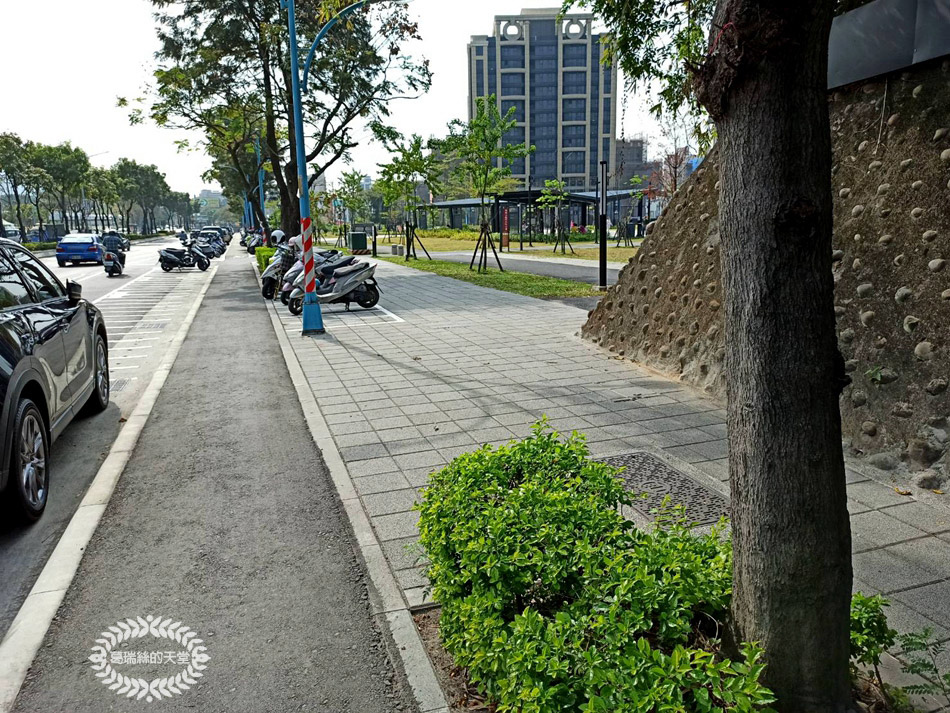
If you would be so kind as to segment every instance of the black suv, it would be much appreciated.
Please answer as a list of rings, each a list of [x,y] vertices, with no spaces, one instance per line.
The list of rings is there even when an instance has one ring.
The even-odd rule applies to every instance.
[[[16,518],[30,522],[37,520],[45,510],[50,482],[49,462],[50,446],[80,411],[96,413],[107,409],[110,396],[107,332],[99,308],[81,298],[81,285],[70,280],[65,288],[57,277],[30,252],[12,241],[0,239],[0,434],[0,492],[4,506]]]

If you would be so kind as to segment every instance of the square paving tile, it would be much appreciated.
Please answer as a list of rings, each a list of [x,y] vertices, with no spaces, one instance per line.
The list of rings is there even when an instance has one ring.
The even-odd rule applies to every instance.
[[[363,497],[363,502],[369,515],[373,517],[410,511],[419,499],[418,491],[414,488],[399,490],[382,492],[374,494],[370,494]]]
[[[356,446],[341,447],[340,450],[341,457],[347,462],[360,461],[384,457],[388,455],[387,448],[381,443],[372,443]]]
[[[418,535],[418,525],[419,513],[412,511],[377,516],[372,518],[372,524],[377,533],[378,539],[382,542],[409,537],[414,537]]]
[[[922,537],[927,534],[912,526],[902,522],[879,511],[871,511],[860,514],[851,515],[852,543],[853,551],[857,552]]]
[[[394,571],[422,566],[426,561],[425,555],[420,545],[417,537],[407,537],[382,543],[382,548]]]
[[[443,465],[446,461],[436,450],[428,450],[419,452],[411,453],[395,456],[395,461],[401,470],[408,470],[427,467],[434,468]]]
[[[859,501],[874,508],[878,508],[911,502],[911,498],[899,494],[893,488],[874,481],[866,481],[849,484],[848,489],[848,497]]]
[[[409,488],[410,484],[403,473],[396,471],[387,473],[353,478],[353,484],[359,494],[364,496],[382,492]]]
[[[366,460],[356,461],[351,463],[347,463],[347,467],[352,477],[360,477],[385,473],[400,470],[395,461],[390,457],[382,457]]]
[[[390,455],[394,456],[428,450],[434,448],[426,438],[420,436],[418,437],[402,440],[389,441],[385,445]]]
[[[891,547],[855,554],[852,559],[855,577],[886,594],[931,583],[937,579],[932,571],[922,568],[912,557],[908,557],[906,552],[900,552]]]
[[[933,533],[950,531],[950,513],[918,501],[913,501],[881,509],[881,512],[924,531]]]

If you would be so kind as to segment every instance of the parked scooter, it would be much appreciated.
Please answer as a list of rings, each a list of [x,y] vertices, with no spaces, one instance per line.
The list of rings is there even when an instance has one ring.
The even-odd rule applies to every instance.
[[[314,252],[315,268],[318,272],[318,280],[322,277],[319,271],[324,271],[324,276],[330,276],[335,269],[355,262],[357,258],[350,258],[341,254],[336,250]],[[301,257],[290,269],[284,273],[280,293],[281,302],[285,305],[289,304],[290,295],[294,288],[295,282],[303,270],[304,265]]]
[[[246,241],[246,248],[249,255],[254,255],[257,247],[264,246],[263,236],[256,234],[255,235],[249,236]]]
[[[380,295],[378,284],[374,278],[376,265],[367,263],[355,263],[337,269],[316,288],[320,304],[343,303],[349,311],[351,302],[355,302],[365,309],[371,309],[378,303]],[[291,294],[288,305],[290,313],[298,316],[303,310],[305,272],[302,272],[295,282],[295,288]]]
[[[166,272],[170,272],[175,269],[179,269],[188,268],[197,266],[202,271],[206,271],[210,265],[210,260],[193,243],[184,249],[177,249],[171,248],[159,250],[159,260],[162,270]]]
[[[106,274],[110,277],[123,275],[123,264],[120,255],[106,251],[103,256],[103,264]]]
[[[278,285],[281,281],[281,275],[283,268],[284,258],[291,256],[294,250],[288,243],[284,242],[279,244],[268,266],[262,274],[261,278],[262,284],[262,296],[266,299],[273,299]]]

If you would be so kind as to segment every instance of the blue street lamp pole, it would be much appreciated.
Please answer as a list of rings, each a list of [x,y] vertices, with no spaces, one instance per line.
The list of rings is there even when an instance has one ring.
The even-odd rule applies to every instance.
[[[312,223],[301,103],[301,88],[295,10],[295,0],[281,0],[281,7],[288,10],[288,25],[289,29],[296,156],[298,171],[298,190],[300,206],[301,224],[304,247],[305,287],[302,335],[321,334],[325,332],[317,293],[313,254]],[[310,68],[319,44],[333,27],[342,19],[375,0],[361,0],[347,7],[326,23],[316,37],[306,59],[303,75],[303,89],[306,90]]]
[[[255,152],[258,168],[258,190],[260,206],[263,215],[265,209],[264,175],[264,170],[261,163],[260,140],[258,136],[255,139]]]

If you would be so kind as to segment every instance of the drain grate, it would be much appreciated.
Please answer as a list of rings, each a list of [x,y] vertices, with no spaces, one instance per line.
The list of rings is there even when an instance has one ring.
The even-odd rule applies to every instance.
[[[652,512],[660,507],[665,497],[669,496],[672,504],[685,506],[687,520],[699,524],[710,524],[729,514],[728,501],[720,494],[710,489],[651,454],[642,452],[597,459],[612,466],[625,468],[619,476],[625,481],[625,488],[635,495],[646,493],[646,499],[635,499],[633,507],[639,512],[653,520]]]
[[[112,393],[117,393],[122,391],[130,384],[130,380],[126,378],[120,378],[112,381],[111,385],[111,389]]]

